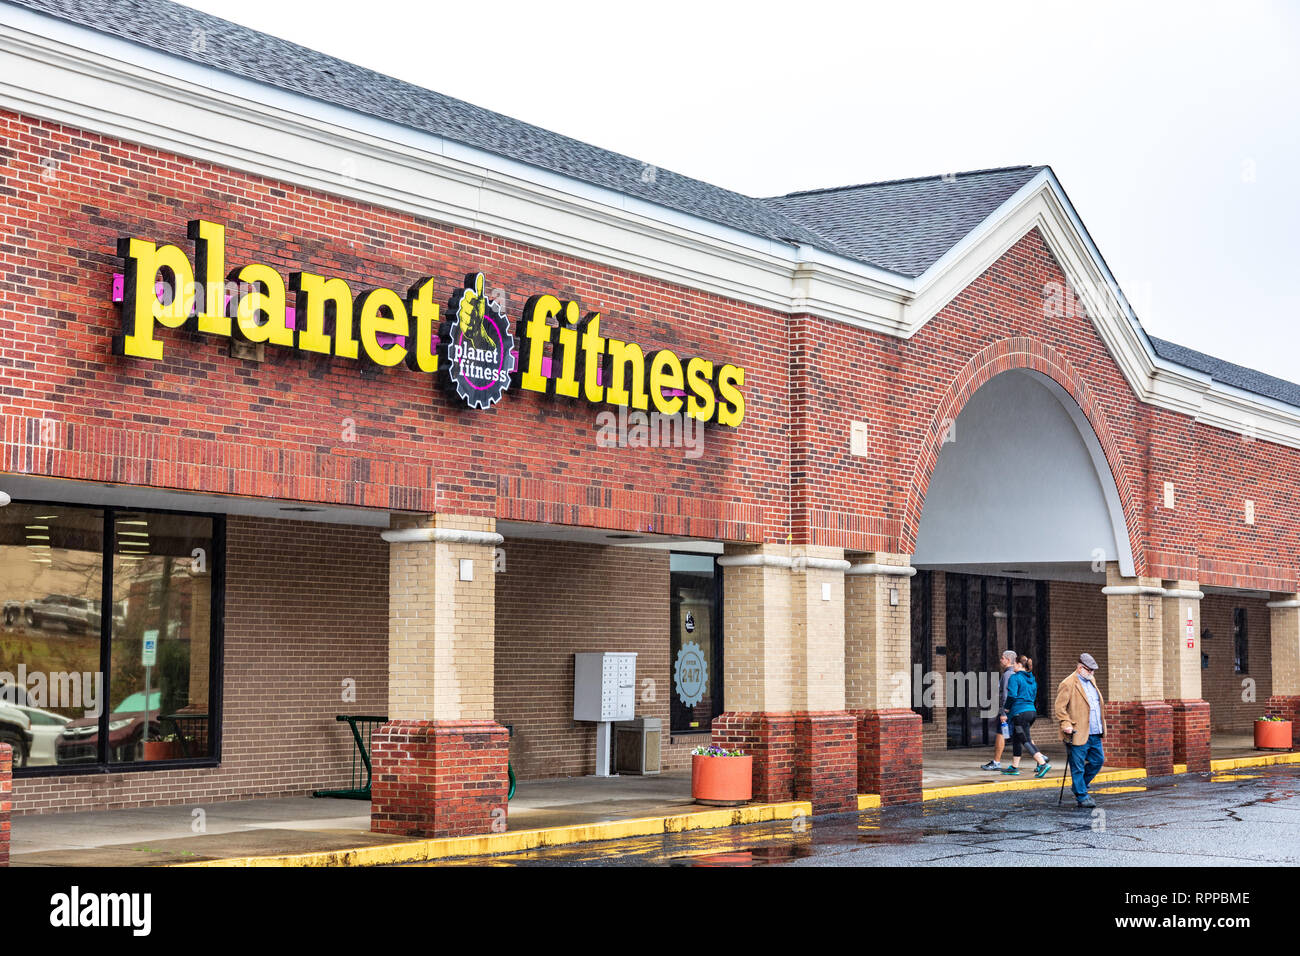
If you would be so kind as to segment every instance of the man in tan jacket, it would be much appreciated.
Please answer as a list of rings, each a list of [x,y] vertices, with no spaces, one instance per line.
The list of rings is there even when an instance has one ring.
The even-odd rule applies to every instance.
[[[1094,808],[1096,804],[1088,790],[1088,786],[1104,764],[1104,751],[1102,741],[1105,731],[1102,695],[1094,680],[1098,665],[1092,655],[1085,653],[1080,655],[1075,671],[1059,684],[1055,702],[1055,716],[1058,721],[1066,748],[1073,783],[1072,788],[1079,808]]]

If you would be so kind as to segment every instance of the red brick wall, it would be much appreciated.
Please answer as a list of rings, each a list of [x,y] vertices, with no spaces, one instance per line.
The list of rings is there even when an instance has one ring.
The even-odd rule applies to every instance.
[[[15,237],[0,245],[0,334],[5,340],[4,446],[0,469],[195,490],[531,520],[547,520],[738,539],[786,540],[788,349],[784,316],[710,295],[481,235],[0,111],[0,182]],[[377,373],[354,361],[311,359],[291,350],[268,347],[264,364],[232,358],[225,339],[163,329],[164,358],[157,362],[112,356],[111,337],[122,325],[109,296],[119,237],[129,235],[190,248],[185,223],[198,217],[226,224],[228,268],[257,261],[286,274],[300,270],[347,278],[354,291],[380,285],[404,292],[418,277],[437,276],[444,303],[468,271],[484,270],[490,287],[504,287],[514,320],[528,295],[548,291],[603,313],[602,333],[652,350],[661,347],[746,367],[747,416],[740,431],[708,426],[702,458],[688,460],[680,449],[599,448],[596,443],[598,406],[516,391],[491,411],[459,409],[436,387],[434,377],[399,368]],[[52,446],[37,446],[40,416],[60,422]]]
[[[1051,306],[1064,277],[1038,232],[1028,234],[907,341],[810,316],[787,316],[624,272],[13,114],[0,112],[0,179],[14,231],[0,250],[0,332],[6,339],[3,469],[235,494],[268,495],[412,510],[438,510],[735,539],[804,540],[858,550],[910,551],[944,423],[990,375],[1012,367],[1040,367],[1070,390],[1097,429],[1123,497],[1139,571],[1212,583],[1294,591],[1300,566],[1300,528],[1285,519],[1296,511],[1300,451],[1255,442],[1137,402],[1086,314]],[[263,365],[234,359],[219,339],[163,330],[167,358],[157,363],[111,357],[109,339],[121,323],[107,293],[121,235],[184,243],[186,221],[200,216],[227,224],[230,265],[253,261],[347,277],[356,290],[372,284],[404,289],[417,277],[434,274],[451,287],[467,270],[480,268],[506,292],[514,314],[528,293],[551,290],[605,312],[605,331],[651,348],[666,346],[746,366],[748,417],[740,430],[709,429],[704,457],[691,461],[676,451],[601,449],[594,443],[594,406],[554,404],[538,394],[515,394],[491,412],[456,410],[427,377],[399,370],[377,374],[345,361],[314,362],[274,348]],[[845,455],[850,420],[868,421],[872,452],[864,459]],[[1165,478],[1176,482],[1178,506],[1162,513],[1158,493]],[[52,441],[42,444],[37,418],[58,422]],[[1255,500],[1257,523],[1244,525],[1241,500]]]
[[[1202,670],[1202,697],[1211,705],[1211,731],[1253,734],[1253,720],[1265,713],[1267,700],[1272,692],[1270,612],[1264,600],[1210,593],[1201,601],[1201,621],[1202,635],[1207,628],[1214,637],[1200,640],[1200,652],[1209,655],[1209,667]],[[1239,674],[1234,669],[1233,609],[1239,607],[1246,609],[1248,641],[1248,672]],[[1243,701],[1243,682],[1246,678],[1254,681],[1254,701]]]
[[[227,577],[222,765],[217,768],[17,779],[14,789],[15,813],[26,813],[206,802],[250,797],[303,795],[317,788],[347,786],[353,743],[347,727],[333,720],[338,713],[383,714],[387,700],[388,547],[375,529],[302,522],[230,517],[227,526]],[[356,702],[343,701],[343,680],[355,680]]]
[[[590,774],[595,770],[595,723],[573,721],[574,653],[593,651],[628,651],[637,653],[637,715],[660,718],[663,730],[663,771],[688,769],[690,748],[709,742],[709,734],[684,735],[669,743],[671,692],[669,555],[665,551],[510,538],[505,542],[506,572],[496,576],[495,664],[496,720],[513,725],[511,759],[518,778],[529,779]]]

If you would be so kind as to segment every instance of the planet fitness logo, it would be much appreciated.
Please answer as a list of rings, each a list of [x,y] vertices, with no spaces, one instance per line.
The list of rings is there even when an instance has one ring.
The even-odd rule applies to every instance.
[[[442,333],[445,350],[443,366],[445,387],[471,408],[485,409],[496,405],[509,387],[514,364],[515,341],[510,329],[510,323],[500,303],[488,300],[484,292],[484,276],[481,272],[466,275],[464,287],[452,297],[447,322]]]

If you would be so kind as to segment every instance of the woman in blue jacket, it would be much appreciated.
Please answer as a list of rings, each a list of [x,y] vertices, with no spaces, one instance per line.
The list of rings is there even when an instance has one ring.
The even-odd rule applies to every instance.
[[[1007,711],[1012,730],[1013,754],[1011,765],[1002,771],[1007,775],[1020,775],[1019,765],[1023,751],[1027,751],[1037,763],[1035,776],[1041,778],[1051,771],[1051,766],[1032,741],[1030,729],[1037,716],[1036,709],[1037,683],[1032,671],[1033,661],[1027,656],[1021,655],[1018,660],[1008,685],[1007,696]]]

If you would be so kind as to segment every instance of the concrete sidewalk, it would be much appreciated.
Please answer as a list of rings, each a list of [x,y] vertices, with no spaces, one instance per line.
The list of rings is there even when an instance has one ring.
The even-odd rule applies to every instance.
[[[11,866],[151,866],[225,857],[349,848],[403,840],[369,833],[369,802],[295,797],[85,812],[19,816],[12,819]]]
[[[411,837],[378,835],[370,832],[368,801],[295,797],[86,812],[19,816],[13,819],[11,855],[12,866],[149,866],[219,859],[338,851],[411,842]],[[717,809],[692,803],[689,771],[654,776],[584,777],[522,782],[508,809],[507,832],[579,828],[651,819],[679,820],[690,815],[713,814],[708,820],[720,819]]]

